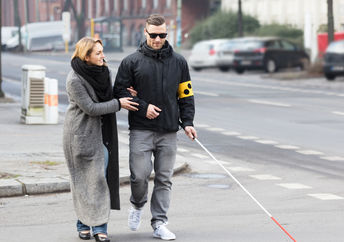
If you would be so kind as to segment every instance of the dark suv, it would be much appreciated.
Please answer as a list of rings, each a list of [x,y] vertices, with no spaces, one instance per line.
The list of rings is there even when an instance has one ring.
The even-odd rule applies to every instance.
[[[250,38],[243,38],[242,44],[239,49],[235,51],[233,63],[233,67],[236,72],[240,74],[246,70],[255,69],[260,69],[264,70],[269,73],[276,72],[280,68],[295,67],[299,67],[304,70],[309,64],[309,57],[307,53],[303,50],[294,44],[286,40],[280,38],[272,37],[252,37]]]
[[[344,75],[344,40],[340,40],[342,41],[336,41],[331,43],[326,50],[325,54],[324,55],[324,64],[323,68],[325,77],[329,80],[333,80],[337,77],[335,76]]]

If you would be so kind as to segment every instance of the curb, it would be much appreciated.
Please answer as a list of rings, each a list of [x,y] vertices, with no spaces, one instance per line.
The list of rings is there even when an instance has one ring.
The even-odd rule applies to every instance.
[[[55,193],[66,192],[70,192],[70,184],[68,180],[60,178],[45,178],[41,179],[35,178],[23,178],[21,179],[0,179],[0,198],[6,197],[23,196],[42,194]],[[173,176],[177,175],[183,172],[188,170],[189,166],[186,162],[178,167],[174,168]],[[130,182],[130,176],[124,176],[120,178],[120,186],[128,185]],[[154,179],[154,173],[150,175],[150,179]]]

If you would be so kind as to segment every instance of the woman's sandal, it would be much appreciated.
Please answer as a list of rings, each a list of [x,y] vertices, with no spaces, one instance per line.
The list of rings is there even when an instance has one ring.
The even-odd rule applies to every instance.
[[[91,238],[91,236],[90,231],[80,231],[79,234],[79,238],[83,240],[90,240]]]
[[[99,242],[110,242],[110,239],[108,239],[107,235],[103,234],[97,234],[95,235],[94,236],[96,241]]]

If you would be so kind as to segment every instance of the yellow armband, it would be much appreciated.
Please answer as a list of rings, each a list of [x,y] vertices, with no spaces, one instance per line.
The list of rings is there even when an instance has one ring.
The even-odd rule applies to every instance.
[[[178,96],[179,98],[183,98],[191,96],[193,96],[193,92],[192,88],[191,81],[186,81],[188,82],[183,82],[179,84],[178,92]]]

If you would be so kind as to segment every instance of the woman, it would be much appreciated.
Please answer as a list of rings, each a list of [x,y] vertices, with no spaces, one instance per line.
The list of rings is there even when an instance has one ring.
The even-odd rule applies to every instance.
[[[96,241],[108,242],[107,233],[107,224],[111,209],[119,209],[119,182],[118,149],[117,129],[115,112],[119,111],[121,107],[136,112],[138,103],[130,102],[131,98],[113,99],[111,76],[104,60],[102,41],[87,37],[83,37],[77,44],[71,61],[72,71],[67,75],[66,88],[70,103],[65,116],[63,142],[64,152],[71,178],[71,188],[75,210],[78,218],[77,227],[80,239],[87,240],[91,238],[91,228]]]

